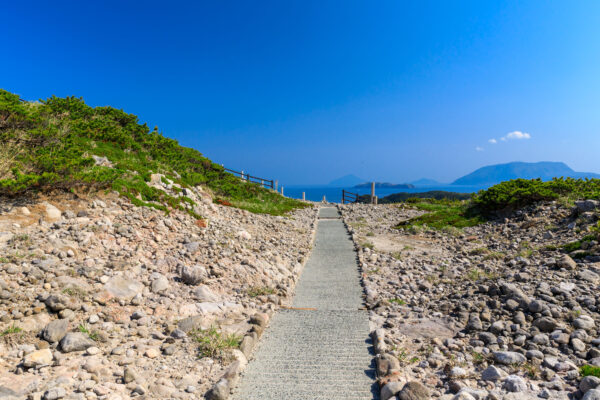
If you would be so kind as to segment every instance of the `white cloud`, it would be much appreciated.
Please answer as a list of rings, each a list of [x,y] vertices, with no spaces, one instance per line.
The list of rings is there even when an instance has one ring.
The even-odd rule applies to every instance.
[[[501,139],[504,141],[511,139],[515,139],[519,140],[526,139],[530,139],[531,137],[532,136],[528,133],[523,132],[519,131],[514,131],[509,133],[504,137]]]
[[[480,147],[481,146],[476,146],[475,149],[476,151],[480,152],[484,151],[484,148]]]
[[[493,138],[491,139],[489,139],[488,142],[492,144],[497,144],[497,140]]]

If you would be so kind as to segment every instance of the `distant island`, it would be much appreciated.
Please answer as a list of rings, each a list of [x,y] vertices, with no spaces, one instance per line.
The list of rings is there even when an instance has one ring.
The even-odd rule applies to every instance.
[[[375,188],[389,188],[408,189],[415,188],[415,186],[411,184],[394,184],[385,182],[385,183],[380,182],[376,182],[375,184]],[[371,186],[371,182],[365,182],[367,183],[362,183],[354,186],[354,188],[370,188]]]
[[[365,182],[365,179],[362,179],[352,174],[350,174],[331,181],[328,186],[337,187],[351,187],[358,184]]]
[[[550,180],[556,177],[589,178],[600,178],[600,174],[585,172],[577,172],[572,169],[563,162],[539,162],[535,163],[519,162],[510,162],[512,163],[501,164],[482,167],[473,172],[454,181],[452,185],[492,186],[501,182],[516,179],[535,179]]]
[[[445,185],[442,183],[432,179],[423,178],[421,179],[409,182],[411,184],[417,186],[440,186]]]

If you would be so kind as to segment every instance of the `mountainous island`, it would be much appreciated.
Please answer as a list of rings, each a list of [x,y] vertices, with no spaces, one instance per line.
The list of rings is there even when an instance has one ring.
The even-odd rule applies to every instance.
[[[455,180],[451,185],[457,185],[490,186],[505,181],[515,179],[535,179],[550,180],[556,177],[589,178],[600,178],[600,174],[585,172],[577,172],[572,169],[563,162],[538,162],[534,163],[520,162],[512,162],[510,163],[493,165],[482,167],[471,173]]]

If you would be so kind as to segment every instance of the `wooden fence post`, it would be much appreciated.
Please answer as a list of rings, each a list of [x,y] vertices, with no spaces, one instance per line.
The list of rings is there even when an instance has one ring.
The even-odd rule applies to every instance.
[[[305,192],[302,192],[302,200],[305,201],[306,200],[305,197]]]
[[[371,203],[374,204],[375,194],[375,182],[372,182],[371,185]]]

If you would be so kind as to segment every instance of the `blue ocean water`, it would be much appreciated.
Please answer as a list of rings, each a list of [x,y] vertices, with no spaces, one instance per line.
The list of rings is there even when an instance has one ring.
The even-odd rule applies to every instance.
[[[284,196],[298,199],[302,199],[302,192],[305,192],[307,200],[316,201],[321,201],[325,195],[327,202],[341,203],[343,189],[353,193],[364,194],[370,194],[370,188],[337,187],[323,186],[290,186],[284,188]],[[407,189],[391,188],[376,188],[375,194],[380,198],[390,194],[403,192],[414,193],[437,190],[464,193],[473,193],[487,188],[489,186],[472,186],[450,185],[442,185],[438,186],[418,186],[414,188]]]

